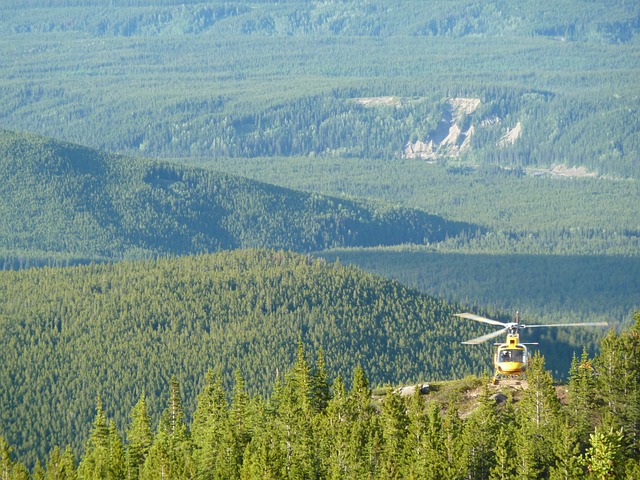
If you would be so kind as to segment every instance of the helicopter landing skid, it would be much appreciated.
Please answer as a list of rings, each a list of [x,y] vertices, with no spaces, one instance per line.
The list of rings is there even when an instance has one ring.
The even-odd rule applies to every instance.
[[[495,374],[491,380],[491,386],[498,386],[519,387],[526,388],[525,385],[527,384],[525,375],[514,376],[514,375]]]

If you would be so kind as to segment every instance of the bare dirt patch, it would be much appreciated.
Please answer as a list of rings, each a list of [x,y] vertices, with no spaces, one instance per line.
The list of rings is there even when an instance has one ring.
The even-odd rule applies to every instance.
[[[498,143],[498,147],[504,147],[508,145],[513,145],[520,136],[522,132],[522,126],[519,121],[512,129],[507,130],[507,132],[503,135]]]
[[[397,106],[401,103],[399,98],[394,96],[382,96],[380,97],[369,97],[357,98],[356,101],[357,103],[366,107],[389,106]]]
[[[548,168],[532,168],[527,170],[527,174],[535,176],[545,176],[571,178],[594,178],[598,177],[598,173],[590,172],[585,166],[575,166],[571,167],[561,164],[555,164]]]

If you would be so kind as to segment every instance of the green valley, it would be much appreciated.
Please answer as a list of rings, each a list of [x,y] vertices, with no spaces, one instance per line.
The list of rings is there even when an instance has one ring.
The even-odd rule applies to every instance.
[[[520,2],[460,0],[452,1],[383,0],[314,2],[249,0],[230,2],[121,1],[109,7],[100,0],[54,0],[46,2],[2,2],[0,28],[0,48],[6,60],[0,79],[0,126],[31,131],[109,151],[150,156],[194,157],[317,156],[390,159],[411,156],[461,159],[486,164],[527,166],[580,165],[599,174],[640,178],[636,158],[640,152],[637,134],[640,12],[634,2],[583,2],[573,0]]]
[[[494,478],[639,478],[640,134],[640,5],[628,0],[105,0],[2,0],[0,9],[0,479],[366,478],[483,479]],[[489,333],[489,327],[453,316],[467,310],[506,322],[518,312],[525,323],[608,322],[612,329],[527,331],[522,341],[537,343],[526,390],[503,389],[500,401],[484,385],[494,347],[460,342]],[[432,384],[424,396],[400,397],[394,389],[419,382]]]

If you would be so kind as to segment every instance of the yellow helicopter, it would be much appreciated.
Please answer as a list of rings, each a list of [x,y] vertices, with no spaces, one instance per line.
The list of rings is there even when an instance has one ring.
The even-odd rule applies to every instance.
[[[496,383],[497,379],[501,376],[517,376],[526,372],[529,357],[526,345],[537,345],[537,343],[519,343],[519,331],[528,328],[553,327],[580,327],[595,326],[604,327],[609,326],[607,322],[576,323],[527,325],[519,322],[518,313],[516,312],[516,322],[506,323],[484,317],[470,313],[465,313],[455,314],[455,316],[480,322],[502,327],[500,330],[463,342],[463,344],[479,344],[496,337],[506,332],[506,341],[503,343],[493,343],[497,348],[493,360],[495,371],[492,383]]]

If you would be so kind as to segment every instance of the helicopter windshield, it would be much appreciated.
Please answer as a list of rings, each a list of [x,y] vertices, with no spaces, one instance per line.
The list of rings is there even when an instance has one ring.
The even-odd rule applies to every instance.
[[[499,358],[499,362],[517,362],[524,363],[524,350],[514,349],[507,349],[500,352]]]

